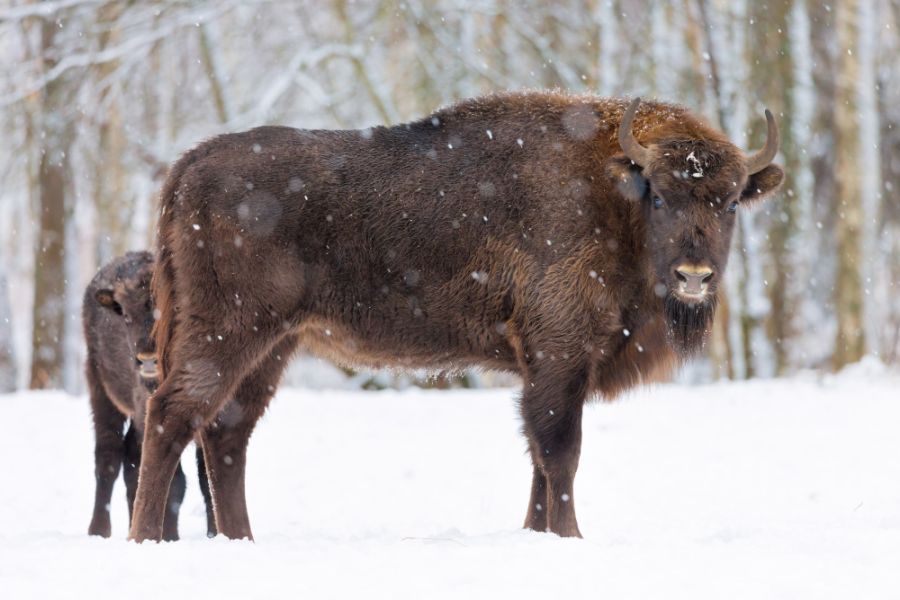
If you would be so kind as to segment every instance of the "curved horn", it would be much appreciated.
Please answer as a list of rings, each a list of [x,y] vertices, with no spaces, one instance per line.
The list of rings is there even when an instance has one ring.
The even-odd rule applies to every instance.
[[[779,133],[777,125],[771,112],[766,108],[765,113],[767,121],[767,138],[765,146],[760,150],[746,159],[746,166],[750,175],[761,171],[771,163],[777,154],[779,145]]]
[[[628,158],[640,167],[644,167],[650,162],[650,154],[649,150],[641,145],[635,138],[632,132],[632,124],[639,105],[641,101],[640,97],[633,99],[624,113],[618,132],[618,140],[621,147]]]

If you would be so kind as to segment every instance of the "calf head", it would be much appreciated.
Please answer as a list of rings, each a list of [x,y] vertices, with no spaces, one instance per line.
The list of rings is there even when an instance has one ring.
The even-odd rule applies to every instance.
[[[618,136],[623,153],[612,157],[607,164],[607,169],[623,195],[640,205],[654,291],[664,301],[670,335],[677,350],[688,353],[701,347],[711,324],[719,286],[726,266],[731,238],[739,210],[770,195],[780,187],[784,177],[782,168],[771,163],[778,150],[778,129],[771,113],[766,111],[768,134],[765,148],[748,157],[716,131],[699,138],[680,134],[662,135],[645,147],[636,140],[632,132],[632,124],[641,99],[635,99],[624,113]]]
[[[142,263],[132,272],[116,280],[112,287],[98,290],[95,294],[95,298],[99,304],[117,315],[123,321],[127,335],[127,340],[142,379],[146,382],[155,381],[158,375],[155,342],[151,334],[154,322],[154,308],[150,291],[150,281],[152,273],[152,262]]]

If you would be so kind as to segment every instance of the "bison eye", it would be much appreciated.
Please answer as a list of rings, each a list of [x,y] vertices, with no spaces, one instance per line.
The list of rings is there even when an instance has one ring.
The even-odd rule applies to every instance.
[[[664,206],[664,202],[662,198],[658,196],[653,196],[652,200],[654,208],[658,209],[663,207]]]
[[[732,201],[726,209],[728,213],[735,213],[737,209],[738,205],[738,201]]]

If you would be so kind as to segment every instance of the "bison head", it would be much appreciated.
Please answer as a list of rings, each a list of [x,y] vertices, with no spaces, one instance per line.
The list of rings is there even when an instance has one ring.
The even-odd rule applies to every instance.
[[[146,382],[154,382],[158,374],[154,339],[151,333],[154,322],[154,308],[150,291],[150,282],[152,270],[152,262],[145,262],[140,265],[137,271],[124,278],[117,280],[112,287],[97,290],[94,296],[100,305],[118,315],[125,327],[128,345],[132,349],[136,366],[142,379]]]
[[[680,351],[689,352],[702,346],[713,315],[717,294],[727,261],[730,242],[739,209],[770,195],[778,189],[785,176],[780,166],[771,163],[778,150],[778,130],[772,114],[767,110],[768,138],[764,148],[748,157],[719,133],[705,129],[702,136],[685,135],[683,131],[667,134],[665,129],[645,147],[634,138],[632,126],[640,101],[638,97],[626,109],[618,133],[618,140],[623,152],[609,160],[607,168],[623,196],[639,204],[645,233],[644,245],[648,252],[654,291],[664,302],[672,340]]]

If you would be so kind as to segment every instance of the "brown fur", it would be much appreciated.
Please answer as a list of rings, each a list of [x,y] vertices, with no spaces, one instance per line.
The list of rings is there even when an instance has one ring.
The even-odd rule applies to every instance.
[[[656,158],[641,171],[621,153],[616,134],[626,104],[622,100],[548,93],[518,93],[468,100],[414,123],[361,131],[304,131],[281,127],[265,127],[208,140],[178,160],[163,190],[154,288],[161,315],[156,334],[165,379],[150,403],[132,539],[159,539],[165,492],[182,449],[196,432],[203,439],[219,530],[230,537],[251,537],[243,486],[246,445],[255,422],[274,392],[289,353],[298,347],[352,365],[450,370],[474,366],[519,372],[525,382],[520,407],[535,469],[526,527],[579,536],[574,510],[573,481],[580,450],[582,404],[591,396],[610,399],[636,384],[666,375],[681,355],[697,348],[706,320],[666,310],[667,301],[678,302],[675,266],[686,260],[715,269],[708,303],[683,302],[682,310],[709,311],[726,259],[734,217],[725,207],[770,193],[782,179],[776,166],[748,179],[742,152],[681,107],[660,103],[642,104],[632,131]],[[702,163],[703,178],[682,175],[689,151]],[[653,209],[651,197],[664,194],[667,206]]]

